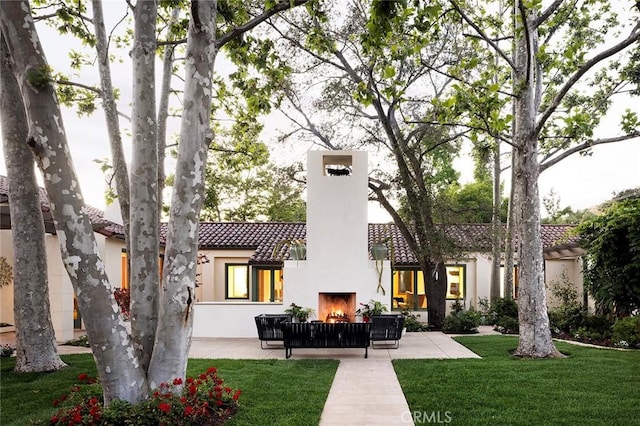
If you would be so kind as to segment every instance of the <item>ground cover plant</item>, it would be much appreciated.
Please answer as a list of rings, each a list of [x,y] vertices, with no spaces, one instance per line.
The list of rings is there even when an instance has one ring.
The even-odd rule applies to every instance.
[[[193,359],[188,363],[187,377],[195,377],[214,366],[227,387],[241,391],[240,408],[235,416],[225,424],[230,426],[265,424],[292,425],[318,423],[337,367],[337,361],[327,360],[229,360]],[[47,422],[58,412],[52,403],[68,393],[72,387],[90,377],[96,377],[95,362],[90,354],[62,356],[69,367],[56,372],[20,374],[13,373],[14,359],[3,358],[0,367],[2,378],[0,386],[0,425],[22,425],[38,421]]]
[[[640,424],[640,407],[637,403],[637,390],[640,386],[640,353],[636,351],[621,351],[610,349],[590,348],[557,342],[558,349],[569,357],[563,359],[527,360],[514,357],[510,354],[517,347],[518,339],[512,336],[464,336],[455,339],[480,355],[484,359],[436,360],[394,360],[394,367],[411,411],[417,420],[439,418],[457,425],[520,425],[543,424],[565,425]]]

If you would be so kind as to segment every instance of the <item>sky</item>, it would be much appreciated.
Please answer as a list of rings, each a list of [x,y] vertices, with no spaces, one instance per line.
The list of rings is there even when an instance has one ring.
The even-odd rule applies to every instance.
[[[554,191],[559,198],[561,207],[569,206],[576,210],[593,207],[610,199],[614,193],[640,186],[640,139],[594,147],[591,156],[585,157],[575,155],[545,171],[539,181],[541,199]],[[80,179],[82,192],[88,204],[104,210],[105,177],[95,160],[110,158],[109,148],[104,116],[99,108],[92,116],[79,118],[73,110],[62,108],[63,118],[74,164]],[[67,54],[70,48],[81,48],[77,42],[69,38],[62,39],[54,29],[39,25],[40,38],[49,62],[55,70],[70,73]],[[130,111],[130,105],[124,101],[131,98],[130,66],[125,55],[123,63],[112,63],[113,84],[121,90],[120,110]],[[306,147],[278,146],[276,155],[288,157],[293,160],[304,161]],[[455,162],[464,181],[471,181],[472,167],[467,154]],[[107,22],[124,11],[124,2],[107,1],[105,8]],[[596,131],[595,136],[611,136],[617,130],[617,119],[606,120]],[[98,85],[97,70],[89,70],[74,78],[85,84]],[[369,220],[373,222],[389,221],[388,217],[381,208],[370,205]],[[618,113],[628,107],[640,114],[640,105],[637,101],[618,102],[613,109]],[[277,138],[278,128],[270,128],[263,135],[265,141]],[[177,133],[179,126],[178,120],[174,119],[169,125],[170,132]],[[0,154],[0,174],[6,175],[4,156]],[[130,150],[130,138],[126,131],[123,135],[126,151]],[[224,69],[225,65],[217,59],[216,70]],[[129,127],[123,119],[122,127]]]

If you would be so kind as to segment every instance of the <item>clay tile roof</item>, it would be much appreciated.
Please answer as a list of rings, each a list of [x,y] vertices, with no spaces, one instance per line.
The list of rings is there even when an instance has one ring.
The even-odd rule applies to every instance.
[[[226,222],[220,223],[205,222],[200,224],[200,234],[199,243],[201,249],[246,249],[255,251],[248,262],[255,264],[278,264],[289,258],[287,240],[304,240],[306,233],[306,223],[284,223],[278,222],[256,223]],[[468,251],[486,252],[491,250],[491,224],[461,224],[446,226],[446,234],[461,251]],[[395,265],[415,265],[419,262],[394,224],[369,224],[368,242],[370,248],[373,243],[390,238]],[[571,230],[576,227],[572,225],[542,225],[542,238],[545,251],[555,248],[561,244],[576,244],[577,239],[571,236]],[[162,225],[163,244],[166,234],[166,223]],[[276,246],[280,250],[273,256]]]
[[[91,206],[86,206],[86,211],[89,216],[94,231],[109,237],[114,236],[118,238],[123,238],[124,230],[123,226],[105,219],[103,211]],[[47,194],[44,188],[39,188],[39,195],[42,213],[46,232],[55,233],[55,229],[53,225],[53,220],[51,216],[51,209]],[[5,203],[8,201],[9,181],[7,177],[0,175],[0,203]],[[6,227],[10,227],[8,220],[8,210],[0,212],[2,215],[3,229],[5,225],[5,218],[7,221]]]
[[[267,222],[261,223],[239,222],[201,222],[199,230],[199,249],[234,249],[255,250],[249,261],[249,263],[276,265],[289,258],[289,251],[286,241],[297,240],[304,240],[306,236],[306,223]],[[461,251],[487,252],[491,250],[491,224],[455,224],[444,227],[446,234]],[[368,238],[369,248],[373,243],[390,239],[395,265],[416,265],[418,261],[395,224],[376,224],[368,224]],[[545,252],[567,247],[578,247],[578,237],[573,234],[574,225],[542,225],[542,241]],[[102,211],[87,205],[87,211],[91,219],[95,231],[110,237],[123,238],[124,230],[122,225],[106,220]],[[6,202],[8,191],[8,179],[0,175],[0,203]],[[42,209],[46,219],[47,213],[50,221],[50,209],[45,190],[41,189],[40,193]],[[166,243],[167,223],[162,223],[161,228],[161,245]],[[277,246],[279,250],[274,256],[274,250]]]

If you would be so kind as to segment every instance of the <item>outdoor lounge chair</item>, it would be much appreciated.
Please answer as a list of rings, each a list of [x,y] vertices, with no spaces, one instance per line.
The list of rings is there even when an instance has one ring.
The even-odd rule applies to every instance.
[[[376,348],[375,342],[387,342],[384,347],[387,348],[397,349],[399,346],[399,341],[401,338],[404,325],[404,315],[375,315],[371,317],[371,343],[373,349],[378,349],[382,347]],[[392,342],[393,346],[389,346],[389,342]]]
[[[255,317],[255,320],[259,338],[261,345],[261,349],[267,349],[271,346],[269,342],[281,342],[283,345],[283,331],[282,322],[291,322],[292,316],[288,314],[262,314]]]

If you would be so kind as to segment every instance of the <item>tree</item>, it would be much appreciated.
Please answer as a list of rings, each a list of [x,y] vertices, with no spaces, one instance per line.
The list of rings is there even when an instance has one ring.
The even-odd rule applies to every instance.
[[[66,268],[77,296],[79,310],[84,319],[86,330],[94,349],[94,355],[104,390],[105,402],[117,398],[133,402],[141,401],[149,390],[142,370],[136,361],[125,326],[107,278],[95,239],[91,222],[85,208],[73,165],[68,154],[66,137],[55,92],[51,83],[50,71],[42,50],[27,2],[3,2],[0,9],[0,26],[10,54],[12,72],[18,82],[25,109],[29,131],[27,142],[44,177],[44,184],[49,197],[60,243],[62,260]]]
[[[445,194],[446,199],[439,203],[439,207],[444,208],[451,223],[491,223],[493,215],[493,185],[491,180],[484,180],[461,185],[452,185]],[[507,215],[508,199],[502,198],[497,204],[499,208],[499,217],[503,222],[506,221]]]
[[[214,152],[207,168],[207,188],[201,219],[216,221],[280,221],[287,222],[304,221],[306,217],[306,205],[302,197],[303,184],[296,179],[297,166],[278,167],[264,159],[258,160],[247,154]]]
[[[428,21],[430,8],[423,4],[416,9],[398,11],[401,2],[358,2],[338,7],[337,3],[310,17],[300,16],[287,19],[289,26],[272,28],[282,37],[282,50],[289,53],[287,62],[300,77],[285,88],[286,99],[295,111],[286,113],[297,127],[293,134],[329,149],[344,149],[348,147],[366,147],[381,151],[381,162],[393,164],[393,168],[381,167],[372,174],[369,183],[372,199],[377,200],[391,216],[419,261],[425,280],[429,325],[441,329],[446,309],[446,283],[445,258],[459,251],[447,238],[439,224],[449,221],[445,212],[437,208],[436,203],[440,194],[458,178],[452,164],[462,133],[451,132],[447,127],[424,122],[435,113],[428,101],[441,95],[451,81],[431,71],[455,59],[464,51],[452,26],[441,26],[443,36],[438,39]],[[401,200],[401,206],[395,206],[395,200]]]
[[[16,357],[15,372],[38,372],[58,370],[67,365],[59,358],[50,312],[47,270],[47,260],[44,237],[45,232],[40,201],[39,189],[36,181],[33,158],[24,142],[27,137],[27,123],[18,85],[8,65],[7,51],[3,39],[0,35],[0,114],[3,145],[9,181],[9,200],[14,258],[14,317],[16,328]],[[1,286],[5,280],[0,280]]]
[[[0,28],[7,42],[11,60],[11,69],[19,84],[29,127],[27,142],[44,177],[45,187],[49,195],[60,241],[62,258],[78,298],[79,309],[83,317],[103,388],[105,404],[116,398],[136,403],[148,396],[148,390],[177,377],[184,378],[192,328],[192,308],[196,274],[198,217],[204,194],[204,177],[207,149],[213,137],[210,126],[211,111],[213,66],[216,55],[221,46],[281,11],[303,3],[299,1],[272,3],[263,9],[254,9],[255,14],[243,15],[246,21],[219,37],[216,32],[217,13],[214,1],[193,1],[191,5],[185,63],[184,106],[166,247],[158,323],[153,336],[153,347],[147,371],[125,327],[102,263],[71,160],[51,74],[39,42],[27,1],[3,2],[0,8]],[[141,1],[136,4],[136,18],[155,25],[154,2]],[[156,42],[149,29],[137,28],[136,41],[144,44],[137,54],[141,59]],[[151,120],[149,98],[144,96],[141,100],[136,120]],[[158,239],[141,230],[137,236],[142,239],[142,250],[159,245]],[[141,165],[144,183],[152,188],[157,185],[157,175],[150,179],[154,171]],[[142,261],[141,276],[147,270],[153,284],[157,284],[158,273]],[[140,134],[139,154],[155,142]],[[145,205],[157,211],[157,198]],[[152,193],[137,201],[145,203],[154,197]],[[143,131],[145,123],[137,123],[134,128]],[[138,335],[147,341],[148,335],[143,332]],[[153,285],[156,292],[161,287]]]
[[[640,253],[638,249],[640,245],[640,197],[636,196],[612,202],[601,215],[580,224],[578,228],[581,246],[587,250],[584,273],[586,288],[596,301],[596,308],[599,313],[621,317],[630,315],[636,310],[640,308]]]
[[[538,186],[539,173],[570,155],[587,150],[593,145],[614,142],[639,136],[636,115],[628,110],[621,119],[621,136],[594,138],[593,130],[607,111],[613,97],[628,92],[629,85],[637,84],[632,71],[637,65],[637,59],[628,54],[629,63],[619,58],[637,44],[640,34],[638,21],[633,22],[627,36],[617,38],[613,45],[605,43],[605,36],[621,28],[607,1],[554,1],[544,9],[541,3],[515,1],[510,20],[489,13],[489,8],[470,8],[465,4],[451,0],[446,2],[456,20],[461,20],[482,44],[477,46],[498,58],[501,65],[494,73],[508,71],[510,77],[497,85],[488,86],[481,80],[470,81],[466,76],[479,65],[472,59],[447,73],[461,81],[456,99],[469,99],[469,88],[480,86],[494,98],[507,97],[513,104],[513,109],[502,113],[496,111],[484,116],[484,130],[512,144],[513,194],[511,199],[512,211],[517,212],[514,238],[519,241],[519,274],[520,343],[516,353],[523,356],[537,357],[560,356],[551,339],[548,323],[544,285]],[[474,114],[485,109],[486,97],[479,97],[466,105]],[[512,121],[512,136],[499,131],[496,125]],[[501,49],[496,40],[513,39],[513,51]],[[499,39],[488,37],[486,28],[501,28]]]

